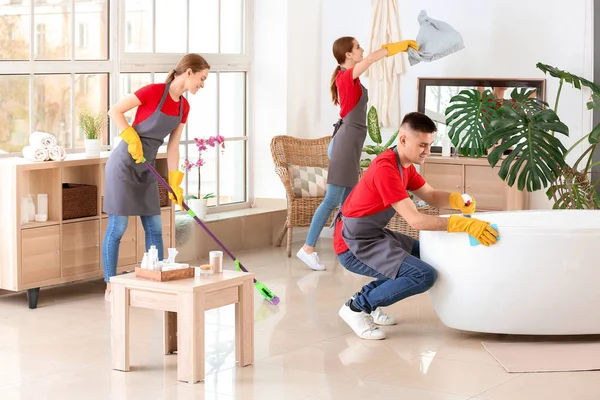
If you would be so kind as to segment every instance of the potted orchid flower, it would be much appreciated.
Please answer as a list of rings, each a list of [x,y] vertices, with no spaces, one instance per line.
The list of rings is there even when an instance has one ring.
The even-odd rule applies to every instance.
[[[200,195],[201,175],[200,176],[201,167],[205,165],[205,161],[202,157],[202,153],[208,150],[209,147],[216,147],[220,146],[223,150],[225,147],[225,138],[220,135],[212,136],[205,138],[194,138],[194,140],[198,150],[198,158],[196,161],[192,161],[186,158],[182,167],[187,173],[196,167],[198,170],[198,182],[199,184],[198,195]],[[201,219],[206,219],[207,205],[208,199],[216,197],[214,193],[209,193],[200,198],[192,195],[186,196],[186,202],[192,211]]]

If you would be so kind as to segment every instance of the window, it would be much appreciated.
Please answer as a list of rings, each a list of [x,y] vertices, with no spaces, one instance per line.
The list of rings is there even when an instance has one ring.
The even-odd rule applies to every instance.
[[[208,200],[210,206],[221,206],[247,202],[249,196],[247,192],[247,90],[249,59],[246,55],[247,40],[246,33],[247,6],[245,0],[125,0],[123,7],[125,15],[123,28],[125,33],[121,52],[121,96],[132,93],[149,82],[164,82],[169,70],[174,67],[182,55],[188,52],[202,53],[212,67],[204,87],[195,95],[185,93],[190,105],[190,113],[182,136],[180,148],[180,167],[186,158],[196,161],[199,155],[193,138],[206,138],[219,134],[225,137],[225,149],[209,147],[202,155],[206,165],[187,172],[182,186],[186,195],[201,197],[211,193],[216,196]],[[182,23],[172,24],[173,20],[181,20],[181,15],[189,15]],[[126,117],[131,123],[135,114],[133,109]]]
[[[77,122],[79,113],[85,109],[95,112],[106,111],[113,103],[151,82],[162,82],[184,53],[193,52],[201,53],[212,67],[204,88],[195,95],[187,94],[191,109],[181,143],[181,165],[185,158],[197,159],[194,138],[222,134],[226,139],[224,151],[214,149],[203,156],[207,162],[200,172],[194,170],[187,173],[183,186],[187,194],[200,197],[212,192],[217,196],[209,203],[215,206],[247,204],[249,195],[247,191],[247,88],[250,59],[248,55],[251,0],[0,0],[0,83],[0,122],[0,154],[19,153],[28,142],[29,134],[35,131],[46,131],[56,135],[60,145],[73,152],[83,148],[83,139]],[[112,121],[107,128],[105,144],[110,144],[118,134],[116,127]],[[129,124],[133,122],[136,109],[126,114]]]
[[[60,145],[68,149],[83,147],[83,140],[77,122],[77,115],[87,107],[94,112],[105,111],[109,104],[109,75],[112,69],[108,56],[108,14],[109,0],[25,0],[20,2],[12,1],[0,7],[0,96],[0,120],[8,122],[0,125],[0,153],[19,153],[28,143],[29,133],[36,131],[50,132],[56,136]]]

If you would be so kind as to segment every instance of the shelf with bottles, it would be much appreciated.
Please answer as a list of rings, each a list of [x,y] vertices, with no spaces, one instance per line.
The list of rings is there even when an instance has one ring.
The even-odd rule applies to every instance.
[[[18,174],[17,196],[18,208],[18,215],[21,228],[26,229],[36,227],[58,224],[60,220],[61,210],[61,180],[59,168],[50,168],[48,169],[41,169],[21,170]]]

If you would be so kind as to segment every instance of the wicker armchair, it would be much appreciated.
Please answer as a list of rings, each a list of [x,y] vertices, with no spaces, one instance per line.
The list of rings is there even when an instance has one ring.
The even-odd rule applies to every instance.
[[[327,168],[329,164],[327,150],[332,136],[327,136],[316,139],[302,139],[284,135],[274,136],[271,142],[271,151],[275,169],[285,188],[287,200],[287,218],[276,243],[276,247],[280,246],[287,232],[287,249],[288,257],[291,257],[292,241],[292,231],[294,227],[308,227],[318,206],[322,203],[323,197],[299,198],[294,196],[288,169],[289,164]],[[327,223],[331,223],[333,216],[333,212]]]

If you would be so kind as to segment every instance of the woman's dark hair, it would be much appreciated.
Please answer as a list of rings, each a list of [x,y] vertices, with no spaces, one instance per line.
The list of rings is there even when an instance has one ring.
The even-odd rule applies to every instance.
[[[334,57],[338,63],[331,78],[330,87],[332,99],[334,105],[338,105],[339,101],[338,92],[336,82],[336,77],[340,70],[340,65],[344,63],[346,59],[346,52],[352,52],[353,48],[353,44],[354,38],[346,36],[337,39],[333,44],[332,48]]]

